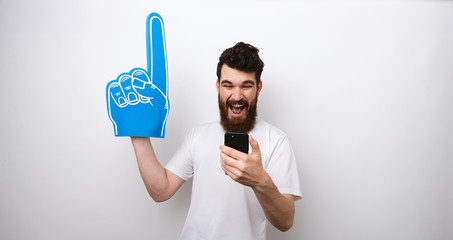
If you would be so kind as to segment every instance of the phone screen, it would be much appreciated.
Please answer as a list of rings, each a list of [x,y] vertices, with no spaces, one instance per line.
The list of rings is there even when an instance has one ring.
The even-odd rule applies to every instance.
[[[248,154],[249,148],[248,138],[248,134],[246,133],[240,133],[230,132],[226,132],[225,135],[225,145],[233,148],[240,151],[245,153]]]

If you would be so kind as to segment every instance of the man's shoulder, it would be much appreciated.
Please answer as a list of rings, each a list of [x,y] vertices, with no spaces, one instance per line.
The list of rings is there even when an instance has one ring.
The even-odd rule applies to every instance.
[[[269,132],[270,135],[277,136],[284,138],[287,137],[287,134],[277,127],[267,122],[261,118],[257,118],[256,125],[256,129],[253,129],[260,132]]]
[[[223,134],[222,129],[222,128],[219,121],[211,121],[213,122],[208,122],[197,125],[196,126],[192,128],[191,133],[192,134],[195,136],[204,135],[210,135]]]
[[[210,121],[212,122],[208,122],[197,125],[193,127],[193,130],[196,131],[202,131],[217,130],[221,129],[221,126],[219,121]]]

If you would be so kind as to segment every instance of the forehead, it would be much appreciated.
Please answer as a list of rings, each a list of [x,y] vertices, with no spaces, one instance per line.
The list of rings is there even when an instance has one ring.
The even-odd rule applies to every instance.
[[[254,72],[246,72],[232,68],[225,64],[224,64],[221,69],[221,73],[220,82],[227,81],[234,83],[241,83],[246,81],[248,82],[252,82],[256,84],[256,77]]]

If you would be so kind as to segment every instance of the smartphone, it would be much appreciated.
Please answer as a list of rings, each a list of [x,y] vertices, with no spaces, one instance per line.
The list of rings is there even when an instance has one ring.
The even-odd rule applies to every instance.
[[[248,154],[249,148],[248,135],[247,133],[227,132],[225,134],[225,138],[224,142],[226,146],[228,146],[245,153]]]

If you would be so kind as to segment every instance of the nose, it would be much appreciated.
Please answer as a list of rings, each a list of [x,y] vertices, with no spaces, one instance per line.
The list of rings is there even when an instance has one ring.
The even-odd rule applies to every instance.
[[[231,99],[234,101],[240,101],[242,98],[242,92],[240,88],[238,87],[234,88],[233,88],[231,96]]]

